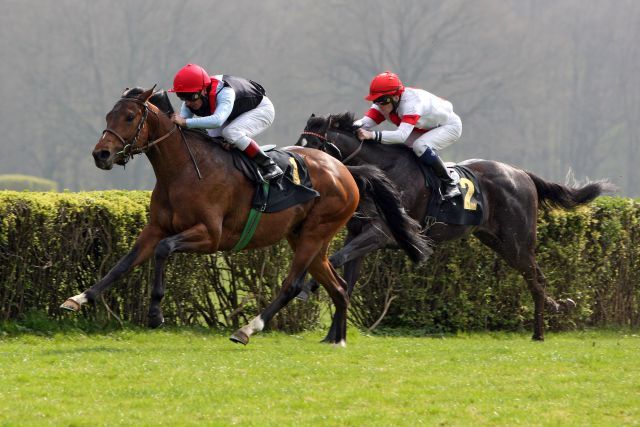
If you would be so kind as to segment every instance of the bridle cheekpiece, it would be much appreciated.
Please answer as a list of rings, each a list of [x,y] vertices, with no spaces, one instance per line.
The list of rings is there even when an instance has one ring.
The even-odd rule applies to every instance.
[[[103,130],[102,134],[109,133],[115,136],[123,144],[123,149],[115,154],[122,157],[124,164],[128,163],[133,157],[135,155],[146,153],[149,149],[169,136],[179,129],[177,125],[169,132],[156,140],[150,141],[147,138],[147,142],[144,147],[137,147],[137,141],[142,129],[146,123],[149,111],[157,115],[154,111],[150,110],[147,101],[142,101],[138,99],[123,96],[118,102],[130,101],[138,104],[143,107],[143,111],[142,116],[136,128],[136,132],[129,143],[119,134],[115,130],[108,128]]]

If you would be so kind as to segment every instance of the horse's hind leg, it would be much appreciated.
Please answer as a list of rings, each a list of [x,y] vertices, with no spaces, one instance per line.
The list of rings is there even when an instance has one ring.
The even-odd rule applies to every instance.
[[[249,341],[250,336],[256,332],[263,330],[265,325],[284,307],[295,297],[311,263],[324,246],[329,245],[317,236],[302,238],[295,240],[289,238],[289,242],[295,252],[290,271],[285,279],[277,296],[263,311],[246,325],[234,332],[230,338],[231,341],[246,345]]]
[[[544,340],[544,310],[547,299],[545,292],[545,278],[537,264],[535,258],[535,242],[529,237],[524,235],[516,236],[511,235],[509,239],[502,239],[492,234],[485,232],[476,232],[475,234],[483,243],[491,248],[497,253],[512,267],[521,273],[527,284],[534,302],[534,331],[532,339],[541,341]]]
[[[556,300],[549,296],[550,295],[545,295],[546,310],[555,314],[560,313],[565,314],[571,312],[576,306],[576,302],[569,298]],[[538,280],[542,283],[545,290],[547,286],[546,278],[536,261],[536,268]]]

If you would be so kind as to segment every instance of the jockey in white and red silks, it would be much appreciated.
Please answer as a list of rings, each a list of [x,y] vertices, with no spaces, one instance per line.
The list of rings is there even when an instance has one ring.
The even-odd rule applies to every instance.
[[[180,112],[172,117],[173,122],[184,127],[206,129],[209,135],[216,137],[221,136],[228,142],[241,150],[259,166],[263,178],[267,181],[281,177],[283,172],[252,138],[267,129],[273,122],[275,115],[274,107],[260,84],[247,79],[225,75],[210,76],[203,68],[195,64],[187,64],[175,74],[173,86],[169,91],[174,92],[183,102]]]
[[[362,140],[372,140],[387,144],[403,143],[411,147],[422,163],[432,168],[443,184],[442,194],[445,199],[457,196],[460,192],[453,178],[436,152],[450,145],[460,138],[462,130],[461,118],[453,112],[453,107],[451,103],[424,90],[410,87],[405,87],[396,74],[388,71],[374,77],[370,85],[370,93],[365,99],[374,103],[361,119],[355,122],[359,126],[358,137]],[[371,131],[370,129],[388,119],[397,126],[396,130]]]

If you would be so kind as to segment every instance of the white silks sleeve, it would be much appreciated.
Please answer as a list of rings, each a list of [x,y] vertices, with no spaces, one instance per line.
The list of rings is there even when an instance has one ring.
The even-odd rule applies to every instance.
[[[356,126],[361,127],[366,130],[369,130],[376,126],[377,124],[374,120],[367,116],[364,116],[360,119],[355,121],[354,124]]]
[[[406,122],[401,122],[396,130],[390,130],[380,131],[380,142],[386,144],[395,144],[404,143],[414,129],[414,125]]]
[[[231,114],[235,100],[235,91],[229,87],[225,87],[217,94],[216,101],[216,107],[213,115],[202,117],[193,117],[193,113],[186,121],[187,126],[190,128],[195,128],[212,129],[217,128],[223,125]],[[185,109],[189,111],[183,103],[182,113]]]

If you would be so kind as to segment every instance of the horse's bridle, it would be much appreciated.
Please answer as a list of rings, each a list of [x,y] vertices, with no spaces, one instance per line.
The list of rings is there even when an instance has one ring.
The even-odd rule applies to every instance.
[[[321,150],[329,154],[328,151],[331,150],[335,151],[338,155],[339,160],[344,164],[345,164],[358,154],[362,147],[364,141],[360,141],[360,144],[356,150],[344,159],[343,158],[341,151],[335,144],[333,141],[328,138],[328,133],[331,129],[331,115],[328,120],[328,124],[325,130],[324,135],[322,134],[305,130],[300,134],[304,135],[308,135],[313,136],[317,138],[321,141]],[[333,130],[334,132],[338,132],[337,130]]]
[[[142,101],[134,98],[123,97],[117,102],[130,101],[138,104],[143,107],[143,111],[142,116],[137,126],[135,134],[129,143],[113,129],[107,128],[103,130],[102,135],[109,133],[115,136],[123,144],[123,149],[115,154],[121,156],[125,165],[128,161],[132,159],[134,155],[146,153],[149,149],[158,143],[167,138],[177,130],[180,128],[177,125],[169,132],[161,137],[149,142],[149,138],[144,147],[137,147],[137,140],[146,122],[149,111],[157,115],[153,110],[150,110],[146,101]]]

